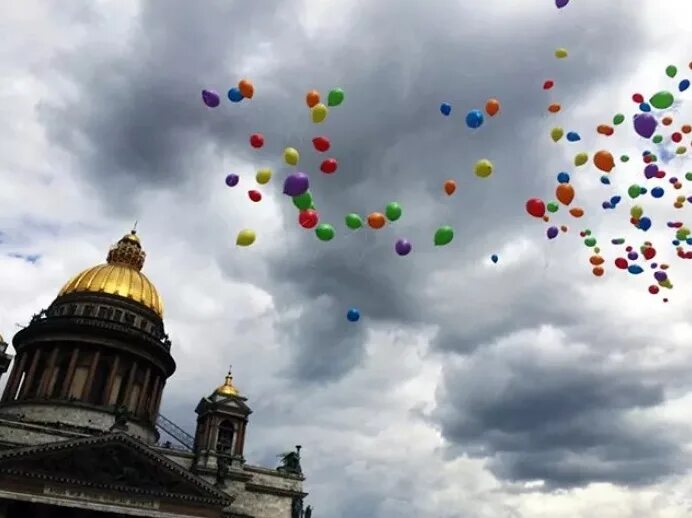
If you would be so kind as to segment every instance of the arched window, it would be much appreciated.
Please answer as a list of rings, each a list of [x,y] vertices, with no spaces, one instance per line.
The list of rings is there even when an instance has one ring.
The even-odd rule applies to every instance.
[[[229,420],[225,420],[220,423],[218,430],[217,443],[216,449],[218,453],[225,454],[232,454],[232,450],[234,433],[234,426]]]

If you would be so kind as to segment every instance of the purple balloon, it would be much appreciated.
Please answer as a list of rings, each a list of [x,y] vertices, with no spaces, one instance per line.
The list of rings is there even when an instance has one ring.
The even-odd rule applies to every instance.
[[[655,131],[657,126],[657,122],[655,118],[651,114],[645,113],[639,113],[634,116],[634,128],[637,134],[644,138],[649,138],[653,135]]]
[[[225,180],[226,184],[228,187],[232,187],[236,186],[239,182],[239,176],[235,174],[228,174]]]
[[[663,282],[667,279],[667,275],[666,272],[662,271],[658,271],[654,273],[654,275],[655,279],[659,282]]]
[[[569,0],[555,0],[555,4],[557,8],[562,8],[569,4]]]
[[[220,99],[219,95],[215,92],[210,90],[202,90],[202,98],[205,105],[211,108],[217,107],[220,103]]]
[[[644,174],[647,179],[650,179],[655,177],[659,169],[657,165],[655,164],[649,164],[645,167],[644,172]]]
[[[395,245],[395,250],[398,255],[403,256],[407,255],[411,252],[412,248],[411,244],[408,240],[404,239],[399,239]]]
[[[288,176],[284,182],[283,193],[291,197],[300,196],[309,190],[309,177],[304,173],[298,172]]]
[[[559,231],[557,227],[553,226],[552,226],[548,228],[546,232],[546,236],[550,239],[554,239],[558,235]]]

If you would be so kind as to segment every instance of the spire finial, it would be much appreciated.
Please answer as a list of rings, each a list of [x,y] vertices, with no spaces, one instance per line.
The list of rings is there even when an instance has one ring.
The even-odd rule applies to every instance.
[[[134,234],[136,234],[138,221],[136,220],[135,219],[131,233]]]

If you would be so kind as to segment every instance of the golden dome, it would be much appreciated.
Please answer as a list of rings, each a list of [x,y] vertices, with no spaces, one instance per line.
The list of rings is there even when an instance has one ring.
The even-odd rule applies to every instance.
[[[230,368],[226,376],[224,384],[218,387],[214,392],[214,394],[224,396],[226,397],[239,395],[239,391],[233,384],[233,379]]]
[[[143,266],[146,255],[141,246],[139,238],[133,229],[130,233],[125,235],[116,245],[112,246],[107,255],[107,263],[95,266],[82,271],[65,284],[58,294],[60,296],[72,293],[84,292],[101,293],[120,296],[141,304],[163,318],[163,303],[161,298],[152,282],[140,271]]]

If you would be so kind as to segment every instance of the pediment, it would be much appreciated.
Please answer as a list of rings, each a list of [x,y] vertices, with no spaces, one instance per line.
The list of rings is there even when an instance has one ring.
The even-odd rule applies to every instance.
[[[90,438],[47,444],[33,447],[14,449],[0,452],[0,473],[22,477],[58,482],[64,484],[121,492],[132,495],[146,495],[216,505],[228,505],[231,499],[227,495],[202,479],[149,448],[143,443],[125,434],[119,433]]]

